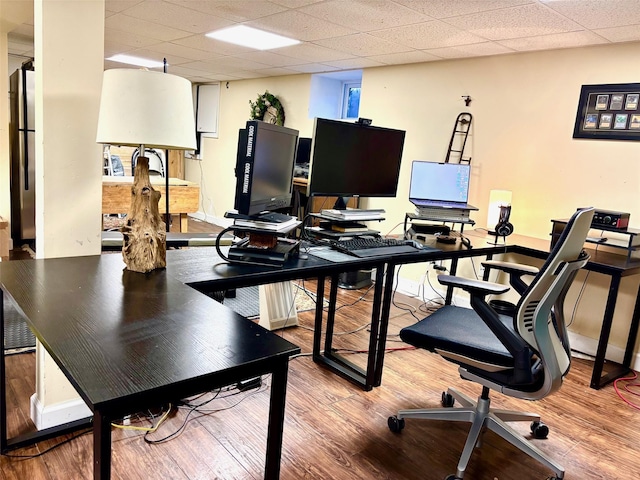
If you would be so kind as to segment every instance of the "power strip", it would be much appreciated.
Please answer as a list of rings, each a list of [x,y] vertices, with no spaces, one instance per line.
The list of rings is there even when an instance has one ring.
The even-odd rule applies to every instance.
[[[254,378],[248,379],[238,382],[236,385],[239,391],[245,391],[258,388],[262,385],[262,377],[256,377]]]

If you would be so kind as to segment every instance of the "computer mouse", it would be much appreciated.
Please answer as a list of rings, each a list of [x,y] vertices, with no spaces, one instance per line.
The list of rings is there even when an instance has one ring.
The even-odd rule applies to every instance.
[[[414,247],[418,249],[422,249],[423,248],[423,244],[415,240],[414,240],[409,239],[404,241],[404,244],[413,246]]]

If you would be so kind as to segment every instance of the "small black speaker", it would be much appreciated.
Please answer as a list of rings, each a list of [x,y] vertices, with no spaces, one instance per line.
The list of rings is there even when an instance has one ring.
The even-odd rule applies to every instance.
[[[512,234],[514,230],[513,225],[509,221],[511,209],[511,205],[504,205],[500,207],[500,211],[498,223],[495,227],[494,235],[505,237]]]

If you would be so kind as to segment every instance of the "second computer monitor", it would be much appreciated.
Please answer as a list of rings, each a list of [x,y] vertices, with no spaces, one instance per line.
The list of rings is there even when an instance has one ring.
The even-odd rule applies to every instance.
[[[341,121],[316,118],[313,135],[308,194],[341,197],[392,197],[396,195],[405,135],[406,131]]]

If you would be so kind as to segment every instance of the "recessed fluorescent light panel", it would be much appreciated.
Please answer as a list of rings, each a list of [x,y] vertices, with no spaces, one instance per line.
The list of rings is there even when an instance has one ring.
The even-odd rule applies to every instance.
[[[110,57],[105,60],[107,60],[133,65],[145,67],[150,68],[159,68],[164,67],[164,63],[157,61],[138,57],[122,54],[118,54]]]
[[[238,25],[208,33],[206,36],[212,38],[226,42],[248,47],[259,50],[266,50],[294,45],[300,43],[300,41],[279,35],[260,30],[243,25]]]

